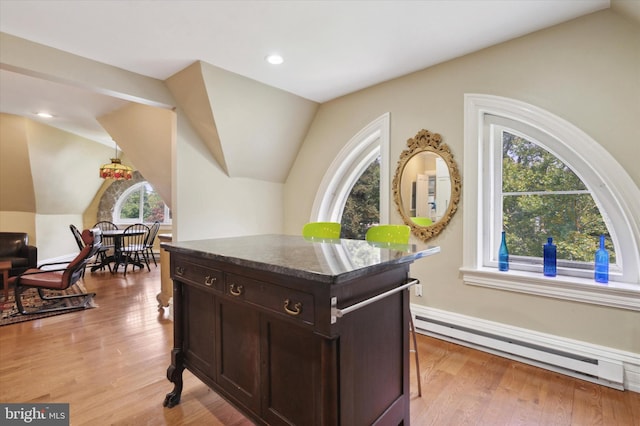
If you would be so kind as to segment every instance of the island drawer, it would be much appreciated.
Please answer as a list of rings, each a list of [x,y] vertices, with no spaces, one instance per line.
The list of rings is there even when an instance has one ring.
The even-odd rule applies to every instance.
[[[224,291],[224,275],[221,271],[205,266],[194,263],[181,259],[176,259],[172,272],[172,278],[202,287],[208,288],[220,292]]]
[[[240,275],[230,274],[226,274],[226,286],[225,293],[233,298],[264,308],[274,313],[284,317],[297,320],[306,324],[313,325],[315,316],[314,298],[312,294],[245,277]]]

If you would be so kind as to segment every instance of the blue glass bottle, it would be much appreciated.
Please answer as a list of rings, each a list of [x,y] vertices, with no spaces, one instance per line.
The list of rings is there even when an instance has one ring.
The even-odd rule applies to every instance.
[[[605,247],[605,236],[601,234],[600,239],[600,245],[598,249],[595,254],[595,268],[594,277],[596,282],[603,283],[608,283],[609,269],[609,255]]]
[[[502,235],[501,242],[499,250],[499,271],[509,271],[509,254],[506,242],[506,235],[505,231],[502,231]]]
[[[556,252],[556,245],[553,244],[552,237],[549,237],[547,243],[543,247],[543,272],[545,276],[554,277],[556,276],[557,269]]]

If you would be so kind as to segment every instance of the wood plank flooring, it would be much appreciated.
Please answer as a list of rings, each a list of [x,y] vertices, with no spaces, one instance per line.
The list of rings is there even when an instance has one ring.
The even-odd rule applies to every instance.
[[[252,425],[240,413],[188,372],[183,373],[185,382],[181,403],[170,410],[162,406],[165,394],[174,387],[166,378],[172,344],[172,324],[165,309],[157,310],[156,296],[160,288],[160,268],[152,266],[151,274],[145,270],[112,275],[108,272],[86,273],[85,284],[90,291],[95,291],[98,308],[75,313],[0,327],[0,401],[22,403],[70,402],[71,425]],[[572,425],[640,426],[640,394],[615,390],[428,337],[419,335],[418,339],[424,394],[418,398],[415,374],[412,370],[411,424],[416,425]]]

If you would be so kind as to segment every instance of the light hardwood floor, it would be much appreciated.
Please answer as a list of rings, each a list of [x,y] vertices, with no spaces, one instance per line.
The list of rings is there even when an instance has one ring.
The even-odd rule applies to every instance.
[[[180,405],[170,409],[162,407],[164,396],[174,387],[165,379],[172,345],[172,324],[165,310],[158,310],[155,297],[159,290],[160,268],[151,267],[152,272],[138,271],[112,275],[108,272],[86,273],[85,283],[88,289],[96,292],[98,308],[49,318],[0,327],[0,402],[70,402],[71,425],[251,425],[240,413],[188,372],[184,373],[185,384]],[[640,426],[640,393],[618,391],[428,337],[418,335],[424,394],[419,399],[413,370],[411,376],[411,421],[413,425],[581,425]]]

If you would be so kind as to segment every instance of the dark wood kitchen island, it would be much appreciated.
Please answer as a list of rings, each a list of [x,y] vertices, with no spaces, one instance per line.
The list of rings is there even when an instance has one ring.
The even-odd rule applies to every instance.
[[[409,265],[419,258],[439,252],[438,247],[408,245],[392,246],[375,245],[362,240],[310,240],[299,236],[261,235],[162,244],[169,251],[173,283],[174,343],[167,375],[175,388],[165,397],[164,406],[173,407],[180,402],[183,369],[187,369],[257,423],[267,425],[409,425],[409,287],[416,282],[409,277]]]

